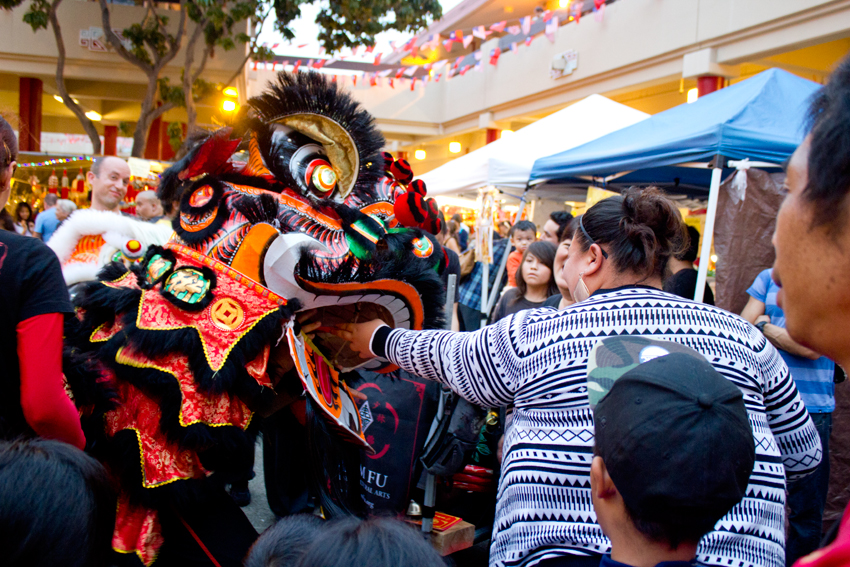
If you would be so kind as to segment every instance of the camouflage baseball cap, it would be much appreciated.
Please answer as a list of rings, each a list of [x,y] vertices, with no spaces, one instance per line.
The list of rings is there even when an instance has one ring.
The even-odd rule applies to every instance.
[[[680,353],[692,356],[704,361],[705,359],[700,353],[686,346],[669,341],[648,338],[643,336],[619,336],[602,339],[591,350],[587,369],[587,384],[589,401],[591,409],[595,408],[601,399],[609,392],[615,381],[625,373],[644,363],[656,358],[674,353]]]

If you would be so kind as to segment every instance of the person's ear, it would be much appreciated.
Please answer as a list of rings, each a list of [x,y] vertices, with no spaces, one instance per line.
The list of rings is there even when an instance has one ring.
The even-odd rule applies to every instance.
[[[617,494],[617,490],[608,472],[603,459],[599,456],[595,456],[592,461],[590,474],[591,486],[594,497],[604,500],[609,499]]]
[[[94,179],[96,179],[96,175],[90,170],[86,173],[86,180],[87,180],[89,184],[93,183]]]
[[[583,272],[585,276],[591,276],[600,270],[603,264],[603,256],[601,247],[597,243],[592,243],[588,250],[587,261],[588,263]]]

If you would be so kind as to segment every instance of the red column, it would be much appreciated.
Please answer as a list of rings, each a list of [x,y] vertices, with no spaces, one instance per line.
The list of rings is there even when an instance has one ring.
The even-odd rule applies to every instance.
[[[169,161],[173,159],[175,155],[175,153],[171,145],[168,133],[169,122],[162,122],[160,127],[161,139],[160,148],[161,146],[160,159],[165,161]]]
[[[20,77],[19,82],[19,151],[40,151],[40,140],[42,121],[42,100],[43,84],[40,79],[24,77]]]
[[[118,127],[114,125],[106,125],[104,128],[104,134],[103,155],[109,155],[113,156],[117,155],[117,147]]]
[[[488,128],[486,132],[486,144],[491,143],[499,139],[500,129]]]
[[[161,143],[162,137],[160,132],[162,123],[161,119],[157,118],[152,122],[149,132],[144,154],[144,159],[159,160],[161,155]]]
[[[709,75],[705,75],[697,78],[698,97],[701,97],[716,91],[722,88],[723,81],[723,77]]]

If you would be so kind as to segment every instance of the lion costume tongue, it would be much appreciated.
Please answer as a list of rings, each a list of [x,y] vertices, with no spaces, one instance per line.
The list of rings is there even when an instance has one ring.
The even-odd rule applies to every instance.
[[[380,317],[398,328],[441,327],[443,292],[438,273],[446,264],[445,254],[429,231],[439,230],[439,213],[420,182],[413,181],[409,165],[380,152],[384,142],[371,116],[333,83],[316,73],[282,74],[266,94],[248,102],[252,110],[239,125],[197,139],[188,155],[163,174],[159,197],[180,206],[169,243],[150,247],[143,259],[129,267],[112,263],[81,292],[78,301],[78,328],[68,336],[77,351],[97,360],[103,373],[96,384],[110,388],[115,402],[99,413],[86,407],[86,415],[102,416],[96,452],[122,481],[113,548],[150,566],[162,543],[157,512],[209,476],[237,472],[242,464],[238,456],[253,451],[253,412],[280,407],[306,393],[310,428],[324,432],[312,438],[335,445],[312,447],[317,456],[311,476],[322,480],[322,505],[326,514],[359,502],[354,472],[345,473],[352,451],[371,450],[363,436],[358,410],[346,383],[362,365],[382,372],[394,370],[385,360],[365,362],[326,329],[336,323]],[[293,314],[302,309],[317,309],[324,325],[311,339],[300,333]]]

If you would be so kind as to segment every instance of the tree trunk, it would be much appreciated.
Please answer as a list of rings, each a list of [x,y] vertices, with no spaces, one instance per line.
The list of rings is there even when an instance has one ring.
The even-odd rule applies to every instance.
[[[151,123],[165,112],[175,106],[171,103],[166,103],[157,108],[154,107],[158,86],[158,79],[163,69],[177,54],[182,43],[182,39],[185,32],[187,12],[187,0],[179,0],[180,8],[180,18],[176,37],[171,41],[167,52],[163,55],[152,53],[154,63],[150,64],[138,58],[125,48],[116,34],[112,31],[111,16],[107,0],[99,0],[102,19],[102,27],[106,38],[111,47],[123,58],[143,71],[148,79],[145,97],[142,103],[140,114],[134,133],[134,142],[131,156],[136,157],[143,157]],[[161,21],[155,12],[155,5],[151,4],[151,8],[157,23],[162,29],[163,33],[167,33]]]
[[[91,140],[93,148],[93,155],[100,155],[102,152],[101,142],[99,134],[92,120],[88,118],[82,108],[78,106],[68,92],[66,86],[64,79],[64,70],[66,54],[63,38],[57,15],[57,9],[63,0],[54,0],[50,8],[49,19],[56,41],[58,53],[56,72],[56,77],[57,89],[64,103],[74,114],[78,119]]]
[[[182,81],[185,108],[187,113],[187,132],[191,132],[195,129],[197,121],[197,114],[194,97],[193,88],[196,77],[200,75],[206,63],[207,55],[209,49],[205,46],[204,56],[197,74],[193,73],[192,68],[194,61],[195,50],[196,44],[203,31],[206,21],[198,22],[186,46],[185,58]]]

